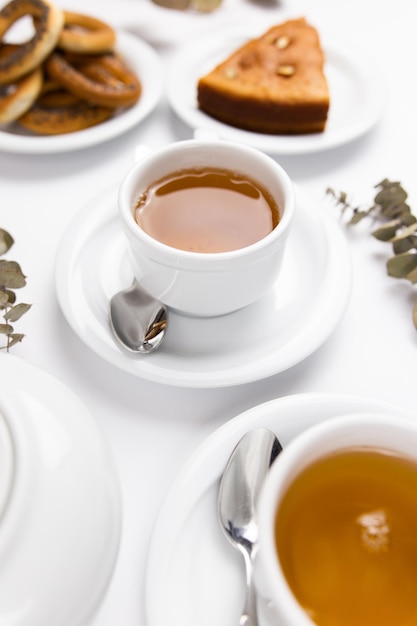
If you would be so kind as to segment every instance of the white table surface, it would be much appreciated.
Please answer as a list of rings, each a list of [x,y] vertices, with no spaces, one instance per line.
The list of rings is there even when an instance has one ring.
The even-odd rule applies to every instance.
[[[120,553],[111,584],[92,625],[97,626],[145,626],[143,594],[147,550],[156,514],[169,486],[188,457],[207,436],[232,417],[255,405],[281,396],[306,392],[345,393],[386,401],[413,410],[415,406],[415,367],[417,356],[417,333],[411,322],[411,309],[417,294],[410,284],[387,277],[384,265],[389,249],[369,236],[367,227],[358,227],[347,232],[353,267],[353,289],[345,315],[327,342],[304,362],[281,374],[262,381],[231,388],[198,390],[158,385],[121,372],[89,350],[69,326],[58,305],[54,283],[54,262],[59,243],[68,225],[85,202],[106,187],[117,185],[131,162],[134,147],[140,142],[155,147],[192,136],[192,131],[175,117],[164,98],[150,117],[125,135],[98,146],[64,154],[38,156],[0,153],[0,226],[12,234],[16,242],[7,257],[20,262],[28,283],[18,298],[34,305],[15,327],[26,334],[24,341],[13,349],[13,353],[55,375],[75,392],[103,427],[114,453],[121,481],[123,504],[123,526]],[[171,56],[180,44],[225,25],[250,24],[259,19],[272,25],[288,15],[305,16],[323,33],[357,42],[369,49],[382,65],[389,92],[382,119],[373,130],[358,140],[336,149],[312,155],[276,157],[303,191],[319,202],[328,186],[353,192],[358,201],[372,199],[373,186],[385,177],[400,180],[409,193],[410,204],[417,210],[415,74],[417,47],[409,0],[351,0],[342,3],[329,0],[282,0],[279,6],[272,1],[225,0],[221,8],[211,15],[194,15],[161,9],[144,0],[90,0],[87,11],[133,33],[154,46],[168,68]],[[86,12],[83,1],[59,2],[65,8]]]

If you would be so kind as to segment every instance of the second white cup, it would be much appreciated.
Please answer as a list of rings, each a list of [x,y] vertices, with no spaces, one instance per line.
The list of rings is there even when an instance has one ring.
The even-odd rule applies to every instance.
[[[336,624],[342,626],[408,624],[415,623],[417,612],[416,584],[417,530],[417,423],[394,415],[356,414],[333,418],[306,430],[289,443],[274,463],[263,487],[259,502],[259,549],[255,558],[255,572],[260,626],[329,626]]]

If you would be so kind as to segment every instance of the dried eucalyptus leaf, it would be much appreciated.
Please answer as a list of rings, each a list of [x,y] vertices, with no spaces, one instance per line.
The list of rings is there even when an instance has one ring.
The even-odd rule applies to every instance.
[[[402,216],[402,219],[404,226],[409,226],[414,223],[415,225],[417,222],[417,218],[410,212],[409,214]]]
[[[375,188],[383,188],[397,186],[401,186],[401,183],[398,181],[390,181],[390,180],[386,178],[382,180],[382,181],[375,185]]]
[[[345,209],[349,207],[349,203],[347,193],[343,191],[337,192],[332,188],[331,189],[330,187],[326,189],[326,193],[334,198],[336,202],[336,205],[338,205],[342,207],[342,213],[343,213]]]
[[[393,204],[391,203],[399,204],[403,203],[407,199],[408,195],[406,191],[398,184],[393,184],[384,186],[382,190],[377,193],[374,199],[375,203],[383,206],[384,205]]]
[[[349,219],[349,224],[353,225],[358,223],[364,218],[368,215],[368,212],[362,211],[355,211],[352,216],[350,220]]]
[[[0,322],[0,334],[6,335],[10,335],[13,331],[14,330],[12,326],[9,324],[1,324]]]
[[[348,201],[348,197],[346,192],[342,191],[339,194],[338,198],[338,202],[342,204],[346,204]]]
[[[395,254],[398,255],[409,251],[417,248],[417,236],[413,236],[411,237],[403,238],[393,241],[393,249]]]
[[[9,335],[8,339],[9,339],[7,348],[11,348],[14,345],[22,341],[25,336],[24,334],[12,333],[14,334]]]
[[[392,240],[396,236],[397,230],[399,226],[399,222],[396,220],[387,223],[377,229],[371,233],[373,237],[381,241],[385,241],[387,242]]]
[[[400,278],[404,278],[408,279],[408,277],[417,267],[417,253],[406,253],[395,256],[389,259],[387,263],[387,269],[388,275],[393,277]]]
[[[5,320],[11,322],[15,322],[21,318],[31,307],[31,305],[23,303],[20,303],[8,310],[4,317]]]
[[[16,295],[14,291],[8,289],[4,289],[4,293],[6,293],[8,297],[8,301],[10,305],[13,305],[16,301]]]
[[[417,282],[417,268],[416,266],[406,277],[406,279],[410,281],[412,284],[416,284]]]
[[[1,291],[0,289],[0,309],[4,309],[5,307],[5,306],[9,304],[9,299],[8,295],[5,291]]]
[[[11,235],[5,230],[0,228],[0,255],[4,254],[11,248],[14,243],[14,241]]]
[[[397,206],[398,217],[399,216],[403,220],[405,220],[408,216],[412,215],[410,206],[405,203],[403,203]]]
[[[19,264],[13,261],[0,260],[0,287],[6,287],[4,288],[14,289],[23,287],[26,285],[26,281]]]
[[[389,203],[380,207],[380,213],[384,218],[394,219],[399,218],[403,221],[410,213],[410,207],[404,203],[400,204],[393,202],[394,203]]]
[[[414,325],[417,330],[417,303],[416,303],[413,308],[412,316]]]

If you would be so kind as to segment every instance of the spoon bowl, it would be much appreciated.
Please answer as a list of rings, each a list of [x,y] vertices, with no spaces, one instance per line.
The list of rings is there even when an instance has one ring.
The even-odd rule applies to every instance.
[[[221,478],[218,496],[218,515],[221,526],[226,536],[233,546],[243,554],[246,570],[246,597],[240,621],[240,626],[257,626],[256,597],[252,580],[252,562],[258,546],[257,502],[262,485],[271,465],[283,448],[274,433],[267,429],[259,428],[250,431],[240,439],[229,459]]]
[[[159,347],[164,337],[169,319],[167,309],[160,301],[148,294],[135,279],[133,284],[129,287],[116,293],[110,300],[110,325],[114,336],[119,344],[130,353],[148,354]]]

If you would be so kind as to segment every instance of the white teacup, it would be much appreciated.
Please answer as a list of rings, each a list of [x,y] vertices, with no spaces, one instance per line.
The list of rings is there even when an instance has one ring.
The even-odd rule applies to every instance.
[[[281,268],[284,250],[295,210],[294,191],[288,175],[276,161],[256,149],[235,143],[216,139],[194,139],[175,143],[147,154],[132,167],[123,180],[119,192],[119,208],[128,242],[135,277],[146,291],[169,307],[182,313],[197,316],[213,316],[225,314],[239,309],[259,299],[275,282]],[[134,217],[134,210],[140,196],[150,185],[169,174],[185,169],[206,167],[221,168],[234,171],[258,183],[269,193],[279,207],[280,220],[277,226],[266,236],[250,245],[231,251],[210,253],[182,250],[163,243],[152,237],[139,226]]]
[[[382,496],[374,496],[378,503],[381,498],[381,507],[350,518],[350,497],[345,489],[339,488],[343,501],[341,508],[346,507],[348,524],[334,513],[338,508],[331,504],[334,519],[338,519],[337,534],[342,526],[345,538],[347,525],[354,545],[347,552],[349,567],[355,570],[355,576],[349,578],[352,572],[346,573],[346,562],[334,547],[339,538],[333,540],[333,528],[322,538],[316,531],[309,542],[305,528],[322,528],[314,525],[320,517],[305,515],[306,526],[300,525],[295,534],[289,531],[296,525],[290,514],[284,496],[304,470],[327,455],[346,451],[359,450],[366,453],[383,450],[390,451],[390,464],[394,457],[408,459],[417,475],[417,423],[408,419],[374,414],[357,414],[333,418],[309,429],[297,437],[285,448],[272,467],[263,487],[259,501],[259,548],[255,558],[254,576],[258,595],[259,622],[261,626],[309,626],[338,623],[354,626],[358,623],[386,624],[390,623],[403,624],[414,623],[417,613],[417,596],[410,576],[403,576],[408,585],[402,584],[399,566],[388,565],[384,559],[392,558],[393,550],[397,550],[399,542],[410,541],[399,528],[395,509],[384,504]],[[349,614],[345,620],[324,621],[324,608],[340,593],[344,603],[350,579],[364,592],[377,580],[380,587],[375,594],[377,601],[371,606],[386,616],[381,619],[375,615],[375,621],[351,616],[366,610],[361,607],[354,609],[350,601],[344,615]],[[313,586],[307,582],[308,590],[303,589],[304,602],[297,597],[300,587],[295,592],[294,581],[308,571],[307,581],[313,580],[319,590],[312,593]],[[391,617],[396,611],[393,596],[404,591],[407,596],[406,608],[401,600],[401,610],[406,609],[406,619]],[[416,551],[409,546],[417,544],[417,527],[416,534],[404,550],[412,562]],[[361,484],[371,470],[360,472],[349,485]],[[328,478],[321,478],[319,494],[327,494],[326,502],[332,502],[324,486]],[[280,515],[281,531],[281,544],[275,537],[275,524]],[[383,482],[381,488],[372,483],[372,496],[383,493],[387,483]],[[320,605],[306,607],[306,597],[319,599]],[[358,568],[360,551],[365,551],[366,567]],[[417,519],[414,505],[411,501],[408,513]],[[404,482],[397,480],[392,490],[396,492]],[[392,576],[393,584],[387,592],[387,576]],[[305,538],[304,550],[300,550],[299,537]],[[293,490],[291,494],[291,507],[297,501]],[[303,485],[307,491],[311,488],[311,472],[309,482]],[[314,497],[314,507],[320,508],[320,500]],[[366,510],[365,499],[362,493],[360,503]],[[396,478],[401,475],[391,472],[388,476]],[[284,539],[282,532],[286,527],[288,532]],[[305,549],[306,545],[313,545],[313,550]],[[293,577],[292,585],[286,573]],[[409,594],[406,585],[413,587]],[[342,545],[346,551],[347,539]],[[353,566],[349,560],[352,553]]]

